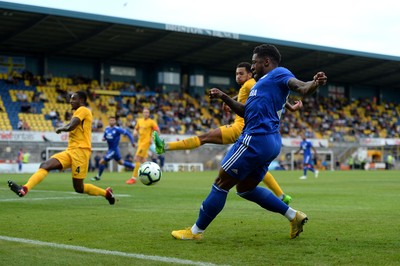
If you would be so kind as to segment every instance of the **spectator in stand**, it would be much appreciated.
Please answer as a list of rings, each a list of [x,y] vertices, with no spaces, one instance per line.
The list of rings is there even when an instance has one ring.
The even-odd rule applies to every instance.
[[[135,128],[136,122],[133,118],[132,115],[128,115],[125,126],[128,129],[133,130]]]
[[[23,120],[20,119],[18,122],[17,128],[19,129],[17,130],[23,130]]]
[[[41,92],[37,91],[38,92],[34,92],[34,95],[33,93],[31,101],[34,102],[39,102],[40,100],[39,95],[40,97]]]
[[[18,91],[16,94],[17,100],[22,102],[27,101],[28,98],[26,93],[23,91]]]
[[[65,98],[64,93],[61,93],[57,95],[56,102],[59,103],[66,103],[66,99]]]
[[[64,120],[67,121],[71,120],[72,116],[72,114],[68,111],[66,111],[64,115]]]
[[[62,123],[64,122],[58,119],[56,120],[55,121],[55,127],[62,127],[64,123]]]
[[[128,91],[132,92],[136,92],[136,81],[134,80],[132,80],[129,85],[128,90]]]
[[[87,86],[86,90],[86,94],[87,94],[89,99],[92,101],[96,100],[95,99],[94,94],[93,94],[91,86]]]
[[[39,99],[40,101],[46,103],[44,102],[48,102],[48,100],[46,94],[45,94],[41,92],[39,95]]]
[[[102,132],[103,130],[104,125],[102,119],[103,118],[99,118],[97,124],[96,132]]]
[[[20,150],[18,152],[17,157],[18,171],[21,172],[22,170],[23,158],[24,152],[23,154],[23,150],[21,147]]]
[[[52,120],[57,120],[59,117],[57,113],[54,109],[51,109],[48,114],[49,118]]]
[[[23,101],[21,104],[21,112],[24,113],[30,113],[31,108],[31,104],[27,101]]]
[[[99,123],[102,123],[98,121],[100,121],[100,118],[95,118],[97,119],[93,119],[92,126],[92,130],[93,132],[97,132],[98,131],[98,127]]]
[[[102,100],[101,99],[98,106],[99,110],[103,113],[106,113],[108,110],[107,106],[104,104]]]
[[[108,100],[109,107],[110,106],[114,106],[116,104],[115,97],[114,96],[110,96]]]
[[[19,119],[18,125],[18,129],[21,130],[25,130],[27,131],[31,129],[28,123],[23,119],[21,119],[20,121]]]

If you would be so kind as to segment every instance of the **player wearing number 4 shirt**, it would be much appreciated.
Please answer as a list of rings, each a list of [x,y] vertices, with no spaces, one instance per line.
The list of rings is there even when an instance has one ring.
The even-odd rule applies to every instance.
[[[112,206],[116,202],[111,188],[103,189],[91,184],[85,184],[83,181],[88,173],[88,165],[91,153],[92,113],[86,106],[87,97],[85,92],[79,91],[72,94],[70,101],[71,106],[74,111],[73,116],[70,122],[64,126],[57,128],[55,133],[69,132],[68,146],[66,150],[56,154],[41,164],[38,170],[31,176],[26,184],[21,186],[10,180],[8,181],[8,185],[12,191],[21,197],[25,196],[29,191],[43,180],[51,170],[63,170],[71,168],[72,179],[74,188],[77,193],[83,193],[95,196],[104,196]]]

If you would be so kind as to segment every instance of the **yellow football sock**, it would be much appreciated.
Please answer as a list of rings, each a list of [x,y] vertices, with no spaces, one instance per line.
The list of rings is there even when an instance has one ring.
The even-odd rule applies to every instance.
[[[84,184],[84,193],[89,195],[96,196],[100,196],[98,195],[105,197],[106,195],[106,190],[103,189],[91,184]]]
[[[134,168],[132,177],[137,178],[138,176],[138,171],[141,164],[140,162],[135,162],[135,168]]]
[[[284,194],[282,190],[278,184],[273,176],[273,175],[268,172],[267,173],[264,178],[263,181],[267,187],[273,191],[275,195],[279,197]]]
[[[28,192],[30,190],[38,184],[47,176],[48,172],[47,170],[40,168],[29,178],[29,179],[27,183],[24,185],[28,188]]]
[[[174,142],[168,142],[166,148],[168,150],[180,150],[193,149],[197,148],[201,146],[201,143],[199,137],[195,136],[186,139]]]

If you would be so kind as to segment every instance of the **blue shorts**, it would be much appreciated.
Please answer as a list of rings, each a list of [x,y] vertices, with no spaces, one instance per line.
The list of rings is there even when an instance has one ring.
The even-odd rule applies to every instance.
[[[103,158],[106,162],[107,162],[113,159],[117,161],[121,160],[122,156],[121,158],[119,147],[118,149],[112,149],[108,150],[106,154]]]
[[[303,164],[308,165],[313,165],[313,163],[312,156],[310,155],[305,155],[303,159]]]
[[[255,178],[260,182],[261,182],[268,170],[270,163],[279,155],[282,143],[280,133],[272,133],[274,134],[262,135],[241,135],[239,138],[225,156],[222,162],[222,169],[230,175],[240,180],[244,180],[246,177],[251,176],[251,178]]]

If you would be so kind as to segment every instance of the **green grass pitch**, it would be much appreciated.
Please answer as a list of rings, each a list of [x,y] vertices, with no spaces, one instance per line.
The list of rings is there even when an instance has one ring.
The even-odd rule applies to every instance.
[[[400,229],[399,214],[400,171],[346,171],[322,172],[316,180],[310,172],[308,180],[299,180],[300,171],[274,171],[273,174],[285,192],[293,197],[291,206],[306,213],[310,218],[299,238],[289,240],[289,222],[281,215],[265,211],[258,206],[237,196],[234,190],[230,192],[225,208],[209,227],[200,241],[181,241],[171,238],[170,231],[192,226],[197,217],[200,205],[210,190],[216,172],[171,173],[165,172],[157,185],[147,187],[141,184],[128,185],[124,183],[131,173],[105,173],[101,181],[94,183],[104,188],[111,186],[117,197],[117,203],[111,207],[104,198],[77,194],[73,192],[70,173],[52,173],[23,199],[18,197],[6,186],[9,178],[22,185],[29,178],[27,174],[0,174],[0,265],[7,265],[220,265],[400,265]],[[85,182],[91,182],[88,177]]]

